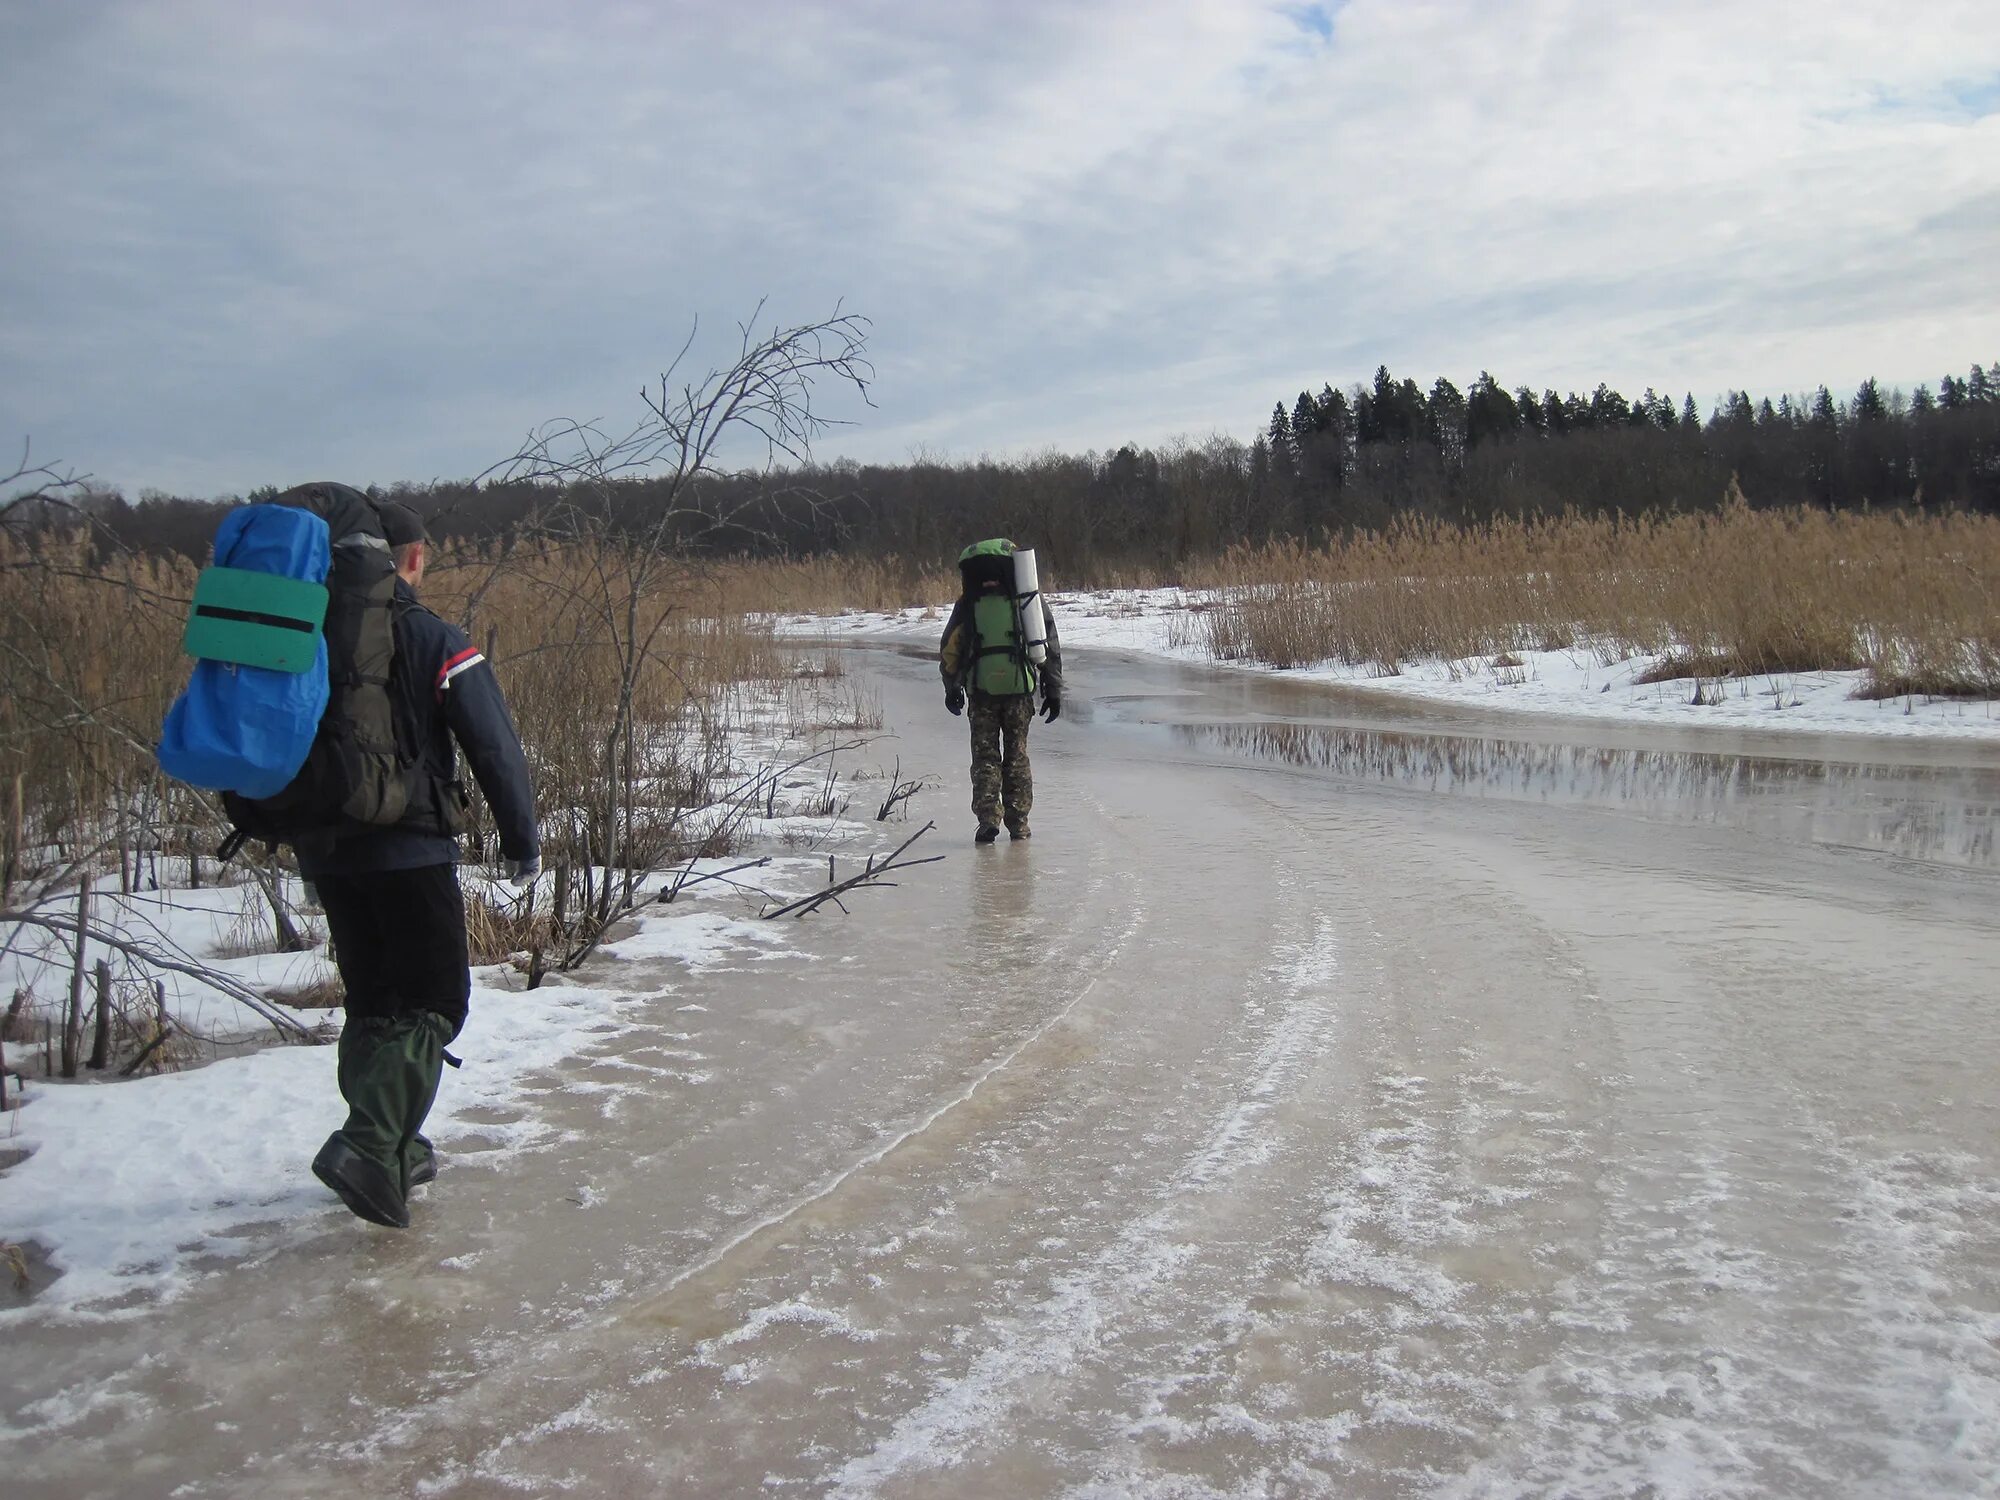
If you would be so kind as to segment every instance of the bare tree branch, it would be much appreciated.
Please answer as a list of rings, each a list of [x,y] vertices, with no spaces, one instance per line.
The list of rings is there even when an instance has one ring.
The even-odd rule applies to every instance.
[[[114,934],[97,923],[81,924],[76,919],[32,909],[0,911],[0,925],[12,924],[72,935],[82,932],[88,942],[114,950],[145,966],[190,977],[214,987],[256,1013],[282,1035],[304,1041],[322,1040],[317,1032],[272,1003],[240,980]]]
[[[896,884],[882,880],[882,876],[890,872],[942,861],[946,856],[935,856],[914,860],[901,860],[901,855],[936,825],[929,822],[895,849],[885,860],[878,864],[871,858],[862,873],[831,885],[825,889],[763,914],[768,921],[787,915],[803,917],[830,900],[845,913],[848,909],[838,899],[841,894],[861,887]]]
[[[0,524],[7,524],[19,513],[25,512],[40,520],[51,506],[75,510],[68,497],[71,492],[86,489],[90,476],[50,464],[33,462],[31,440],[24,438],[20,457],[11,473],[0,475],[0,495],[18,484],[26,487],[0,501]]]

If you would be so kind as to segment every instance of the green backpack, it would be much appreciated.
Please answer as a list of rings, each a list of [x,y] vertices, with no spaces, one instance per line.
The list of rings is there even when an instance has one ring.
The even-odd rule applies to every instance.
[[[972,617],[976,655],[972,686],[988,696],[1014,696],[1032,693],[1036,688],[1036,674],[1025,653],[1013,577],[1014,543],[1003,538],[970,545],[960,556],[959,565],[967,597],[973,602]],[[1000,582],[1000,592],[982,590],[982,583],[989,580]]]
[[[974,601],[973,619],[977,643],[975,685],[979,691],[992,697],[1033,693],[1036,687],[1035,673],[1022,648],[1017,605],[1011,596],[987,594]]]

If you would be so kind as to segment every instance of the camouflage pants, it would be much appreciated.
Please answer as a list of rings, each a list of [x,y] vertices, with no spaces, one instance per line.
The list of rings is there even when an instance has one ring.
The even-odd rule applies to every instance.
[[[1034,719],[1035,700],[1032,694],[991,697],[975,693],[968,706],[972,752],[972,810],[982,823],[998,825],[1004,818],[1010,827],[1026,821],[1033,804],[1032,774],[1027,749],[1028,730]]]

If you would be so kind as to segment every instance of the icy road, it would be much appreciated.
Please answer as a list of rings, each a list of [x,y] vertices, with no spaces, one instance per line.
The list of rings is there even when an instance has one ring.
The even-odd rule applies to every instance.
[[[973,849],[962,737],[925,660],[879,648],[851,653],[896,736],[868,753],[942,778],[917,804],[946,860],[805,925],[801,950],[694,978],[662,959],[608,958],[591,981],[649,995],[644,1025],[552,1079],[534,1107],[568,1134],[495,1170],[463,1142],[401,1236],[339,1218],[119,1320],[18,1326],[4,1357],[9,1493],[74,1496],[1649,1496],[1978,1496],[2000,1487],[2000,749],[1684,734],[1487,720],[1108,654],[1075,653],[1070,716],[1034,732],[1035,840]]]

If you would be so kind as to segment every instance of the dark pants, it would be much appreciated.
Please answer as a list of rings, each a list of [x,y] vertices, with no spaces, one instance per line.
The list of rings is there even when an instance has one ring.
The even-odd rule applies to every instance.
[[[434,1100],[443,1065],[443,1047],[460,1031],[466,1017],[470,987],[463,899],[454,866],[446,864],[407,870],[320,877],[314,881],[328,924],[346,995],[347,1018],[339,1044],[338,1081],[350,1115],[339,1133],[357,1151],[407,1182],[409,1173],[430,1151],[419,1130]]]

